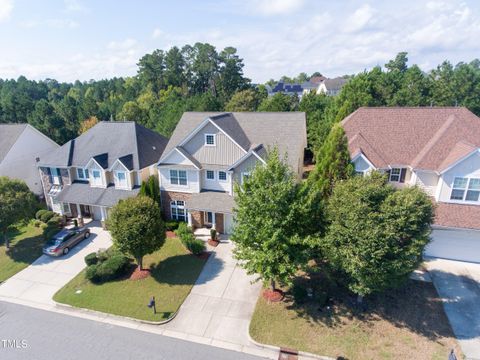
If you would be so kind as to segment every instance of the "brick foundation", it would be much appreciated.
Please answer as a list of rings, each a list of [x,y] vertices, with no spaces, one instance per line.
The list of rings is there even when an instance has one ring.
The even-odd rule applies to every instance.
[[[204,226],[204,217],[203,212],[199,211],[191,211],[192,219],[192,226],[195,228],[200,228]]]

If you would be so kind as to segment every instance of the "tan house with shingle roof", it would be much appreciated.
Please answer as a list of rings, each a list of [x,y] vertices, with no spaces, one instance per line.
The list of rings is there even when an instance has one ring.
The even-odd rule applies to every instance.
[[[167,218],[183,221],[188,221],[189,225],[196,227],[214,227],[221,233],[229,233],[233,223],[232,213],[234,205],[233,186],[235,182],[241,183],[250,173],[257,163],[263,163],[270,147],[277,146],[280,154],[288,154],[288,164],[300,179],[302,174],[304,150],[306,146],[306,121],[304,112],[257,112],[221,113],[187,112],[182,116],[173,133],[158,164],[162,206],[162,210]]]
[[[480,229],[480,119],[466,108],[460,107],[385,107],[373,108],[360,108],[342,121],[349,144],[349,150],[357,173],[365,173],[374,169],[385,171],[389,174],[389,181],[397,187],[416,185],[422,188],[438,202],[435,224],[441,226]]]

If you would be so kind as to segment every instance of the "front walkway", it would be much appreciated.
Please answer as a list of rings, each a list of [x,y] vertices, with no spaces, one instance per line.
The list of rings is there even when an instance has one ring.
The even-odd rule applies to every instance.
[[[232,254],[233,244],[229,242],[222,242],[215,249],[209,259],[187,298],[181,307],[178,314],[174,320],[164,326],[166,328],[165,335],[170,331],[186,334],[187,338],[198,337],[203,338],[204,343],[228,345],[232,349],[241,350],[243,346],[251,345],[248,336],[248,328],[261,287],[261,282],[251,284],[255,277],[246,275],[245,270],[241,268],[233,258]]]
[[[425,263],[435,286],[440,296],[444,302],[444,308],[453,330],[467,359],[480,359],[480,264],[440,259],[427,259]]]
[[[54,257],[43,255],[30,265],[10,278],[0,285],[0,298],[7,301],[21,303],[26,302],[35,303],[41,305],[54,305],[52,298],[55,293],[65,285],[81,271],[85,266],[84,257],[89,253],[94,252],[101,248],[107,248],[111,246],[111,239],[109,233],[103,229],[98,222],[92,222],[86,226],[90,227],[91,234],[89,238],[76,245],[66,256]]]

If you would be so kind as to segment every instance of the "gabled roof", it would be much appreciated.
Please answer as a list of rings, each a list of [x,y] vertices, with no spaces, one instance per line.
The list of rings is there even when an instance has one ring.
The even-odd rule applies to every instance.
[[[48,155],[42,158],[41,165],[63,167],[74,166],[83,167],[93,158],[105,169],[110,168],[117,159],[121,159],[122,163],[130,170],[138,170],[144,168],[157,162],[163,152],[168,141],[165,137],[134,122],[122,122],[113,121],[109,122],[100,122],[92,128],[75,139],[68,142]]]
[[[235,141],[246,152],[261,144],[267,149],[270,147],[277,146],[281,155],[288,153],[288,160],[292,168],[296,169],[298,158],[302,155],[307,143],[306,136],[306,124],[305,113],[301,112],[234,112],[230,113],[214,112],[185,112],[176,127],[165,149],[165,155],[189,137],[193,131],[199,127],[208,118],[212,119],[211,121]]]
[[[23,131],[24,131],[28,124],[0,124],[0,162],[2,162]]]
[[[451,164],[458,160],[473,148],[480,148],[480,119],[464,107],[372,107],[370,108],[360,108],[342,121],[342,125],[349,140],[349,151],[352,156],[360,151],[378,168],[384,168],[390,165],[401,165],[419,169],[440,172]]]
[[[338,78],[326,79],[321,82],[321,84],[324,84],[328,91],[329,90],[340,90],[348,81],[349,80],[341,77],[336,77]]]

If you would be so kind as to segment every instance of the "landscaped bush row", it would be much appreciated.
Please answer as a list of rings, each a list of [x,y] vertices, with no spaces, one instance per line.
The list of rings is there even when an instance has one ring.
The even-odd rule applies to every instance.
[[[125,274],[129,267],[130,263],[130,259],[126,256],[115,250],[109,250],[96,253],[90,253],[84,258],[87,265],[86,276],[87,279],[95,283],[100,283],[113,280]]]
[[[165,227],[167,231],[174,231],[178,229],[180,223],[181,222],[172,220],[173,221],[166,221],[165,223]]]
[[[182,222],[179,225],[175,233],[180,239],[183,245],[194,255],[198,255],[205,251],[205,245],[203,241],[196,239],[194,235],[191,227],[186,224]]]
[[[38,211],[37,211],[35,215],[35,218],[45,223],[46,223],[57,214],[53,213],[55,212],[48,210],[42,209]]]

